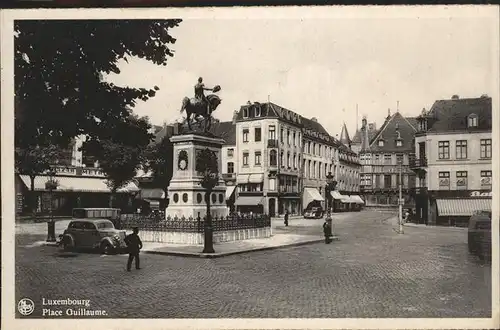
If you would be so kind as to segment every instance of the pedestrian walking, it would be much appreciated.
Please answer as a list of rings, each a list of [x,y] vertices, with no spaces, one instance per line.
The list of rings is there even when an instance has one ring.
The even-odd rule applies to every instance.
[[[289,226],[288,225],[289,214],[288,211],[285,211],[284,220],[284,221],[285,226]]]
[[[332,229],[332,220],[328,215],[323,225],[323,230],[325,238],[325,244],[330,244],[331,242],[331,237],[333,236]]]
[[[129,256],[127,264],[127,271],[131,271],[132,262],[135,258],[135,267],[136,269],[140,269],[140,264],[139,253],[143,246],[140,238],[138,235],[139,230],[137,226],[133,228],[133,233],[126,236],[125,238],[125,242],[127,245]]]
[[[403,220],[403,224],[407,223],[409,220],[410,214],[408,210],[406,210],[404,214]]]

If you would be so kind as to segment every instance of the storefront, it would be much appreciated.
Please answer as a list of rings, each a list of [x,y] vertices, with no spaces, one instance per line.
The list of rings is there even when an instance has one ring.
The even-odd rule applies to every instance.
[[[33,194],[32,199],[34,201],[36,214],[47,214],[51,211],[56,216],[71,216],[73,208],[106,208],[110,206],[110,201],[111,195],[110,190],[106,184],[105,178],[101,177],[68,176],[56,175],[52,177],[41,175],[35,177],[34,184],[34,193],[31,192],[31,180],[29,176],[25,175],[16,175],[16,211],[17,215],[32,214],[28,204],[28,195]],[[113,197],[113,206],[119,208],[124,212],[134,211],[134,197],[139,193],[139,189],[134,182],[130,183],[119,189]],[[51,179],[57,181],[57,188],[51,191],[47,190],[46,183]]]
[[[236,192],[235,194],[236,186],[234,185],[232,186],[226,186],[226,190],[225,194],[226,200],[226,204],[228,207],[231,213],[234,212],[235,212],[235,205],[236,197],[235,199]]]
[[[474,212],[482,210],[491,211],[492,205],[492,192],[489,190],[475,190],[477,191],[462,190],[448,191],[445,190],[441,191],[428,191],[429,213],[429,219],[428,223],[433,225],[450,226],[456,226],[463,227],[468,225],[468,221]]]
[[[319,192],[318,189],[310,187],[306,187],[304,188],[303,197],[303,210],[309,209],[312,207],[321,207],[322,202],[324,202],[324,199]]]
[[[265,198],[262,196],[237,196],[235,203],[236,208],[236,212],[243,214],[264,214],[264,206]]]
[[[344,195],[339,192],[339,191],[336,190],[329,193],[331,194],[333,200],[333,204],[332,211],[335,212],[346,212],[351,210],[351,204],[356,202],[351,199],[349,195]]]

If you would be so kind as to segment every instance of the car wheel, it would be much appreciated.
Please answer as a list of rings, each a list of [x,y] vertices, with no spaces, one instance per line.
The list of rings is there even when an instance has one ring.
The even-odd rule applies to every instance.
[[[64,251],[69,251],[71,248],[72,247],[69,241],[69,239],[65,238],[62,242],[62,246]]]
[[[112,250],[114,250],[110,243],[106,242],[102,242],[100,246],[100,250],[102,254],[109,255],[113,253],[114,251]]]

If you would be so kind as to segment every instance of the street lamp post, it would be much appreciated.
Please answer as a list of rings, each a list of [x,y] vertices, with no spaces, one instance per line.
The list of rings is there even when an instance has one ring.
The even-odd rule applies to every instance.
[[[402,161],[399,161],[399,174],[398,172],[399,178],[399,183],[398,187],[399,191],[398,208],[399,228],[399,234],[404,234],[403,227],[403,212],[402,208],[403,208],[402,188]]]
[[[332,204],[333,201],[332,200],[331,192],[333,189],[333,176],[330,171],[328,173],[327,177],[326,175],[327,183],[325,191],[327,195],[326,204],[327,202],[326,209],[328,214],[332,213],[331,212]]]
[[[47,223],[47,242],[54,242],[56,241],[55,232],[55,224],[53,216],[53,211],[52,207],[53,201],[53,191],[58,188],[57,187],[57,181],[53,178],[55,174],[55,172],[51,170],[48,174],[49,178],[48,180],[45,184],[45,188],[49,191],[49,220]]]

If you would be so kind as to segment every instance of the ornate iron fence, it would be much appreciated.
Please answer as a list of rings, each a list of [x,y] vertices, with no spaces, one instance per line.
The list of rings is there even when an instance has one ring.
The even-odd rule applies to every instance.
[[[116,221],[115,226],[120,229],[126,229],[130,230],[135,227],[138,227],[140,231],[158,231],[181,232],[188,232],[201,233],[204,231],[205,221],[206,218],[199,218],[172,217],[162,218],[131,214],[125,214],[120,216],[120,220]],[[231,215],[224,217],[212,217],[212,227],[214,232],[244,229],[263,228],[271,226],[271,220],[269,216],[265,215]]]

